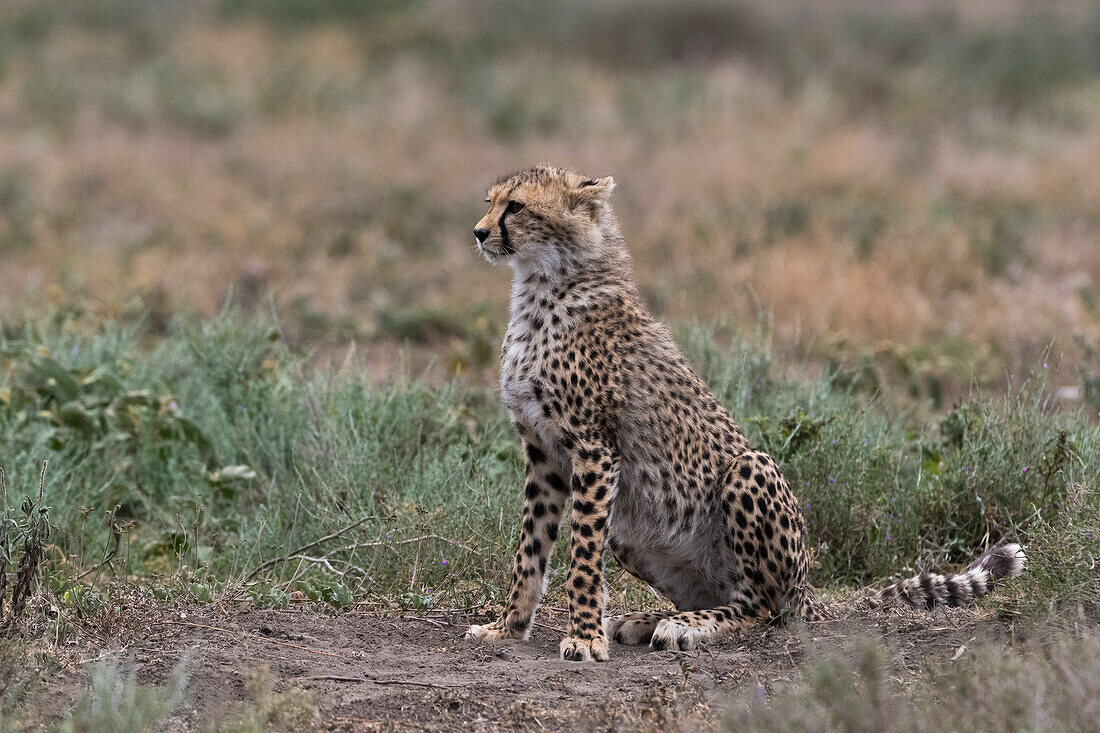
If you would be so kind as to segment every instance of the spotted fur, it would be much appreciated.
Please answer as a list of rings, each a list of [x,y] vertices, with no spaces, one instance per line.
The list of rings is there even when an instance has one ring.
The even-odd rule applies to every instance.
[[[501,179],[488,190],[488,211],[475,229],[476,245],[489,262],[507,262],[513,270],[510,322],[501,352],[501,394],[522,441],[526,458],[525,503],[507,603],[501,618],[466,632],[475,641],[526,637],[544,588],[546,566],[563,514],[570,516],[571,560],[568,573],[569,621],[559,652],[567,660],[607,660],[609,637],[623,644],[650,644],[653,648],[690,649],[698,643],[789,610],[815,621],[828,613],[806,582],[805,524],[798,503],[773,458],[752,449],[742,431],[677,348],[668,330],[647,313],[633,281],[631,262],[609,202],[612,178],[587,178],[569,170],[540,166]],[[1022,571],[1022,554],[1015,545],[991,550],[960,576],[923,575],[898,582],[866,600],[874,605],[899,600],[920,607],[963,603],[987,591],[992,580]],[[670,599],[677,611],[637,613],[604,619],[603,552],[607,547],[626,570]]]

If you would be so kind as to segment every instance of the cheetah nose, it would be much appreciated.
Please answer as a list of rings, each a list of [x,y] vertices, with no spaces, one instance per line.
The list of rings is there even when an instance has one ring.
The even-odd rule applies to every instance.
[[[475,237],[479,243],[483,243],[488,237],[490,233],[490,230],[485,228],[475,228],[474,233]]]

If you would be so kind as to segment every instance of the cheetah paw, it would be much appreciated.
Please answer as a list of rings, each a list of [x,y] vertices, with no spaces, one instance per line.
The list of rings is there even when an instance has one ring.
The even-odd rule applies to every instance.
[[[465,634],[465,638],[479,642],[483,641],[490,642],[512,639],[523,639],[522,635],[508,629],[498,620],[485,625],[471,625]]]
[[[671,619],[664,619],[658,623],[652,635],[650,645],[655,650],[689,651],[695,648],[698,643],[705,640],[711,636],[706,630],[694,627],[682,622]]]
[[[592,639],[582,639],[570,636],[563,639],[560,646],[560,656],[562,660],[577,661],[607,661],[609,657],[606,637],[599,637]]]

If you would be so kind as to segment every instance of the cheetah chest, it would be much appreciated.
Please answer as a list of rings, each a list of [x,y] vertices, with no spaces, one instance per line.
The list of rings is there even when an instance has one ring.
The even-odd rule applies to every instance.
[[[554,450],[558,444],[561,436],[560,430],[554,421],[546,416],[543,403],[546,391],[539,376],[543,362],[548,357],[545,342],[525,318],[514,318],[503,343],[501,359],[501,387],[502,399],[514,421],[535,431],[546,450]]]

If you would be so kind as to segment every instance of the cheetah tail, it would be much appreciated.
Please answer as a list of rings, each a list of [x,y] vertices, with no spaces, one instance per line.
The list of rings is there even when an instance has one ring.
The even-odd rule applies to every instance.
[[[812,588],[806,586],[801,589],[799,598],[796,606],[798,615],[805,621],[810,622],[825,620],[831,616],[827,609],[827,605],[817,598]]]
[[[1023,573],[1026,557],[1020,545],[1015,543],[1006,543],[990,549],[969,565],[963,573],[947,575],[925,572],[899,581],[866,597],[865,602],[872,607],[878,607],[897,600],[916,609],[930,609],[940,605],[965,606],[973,600],[990,592],[995,581],[1019,576]]]

